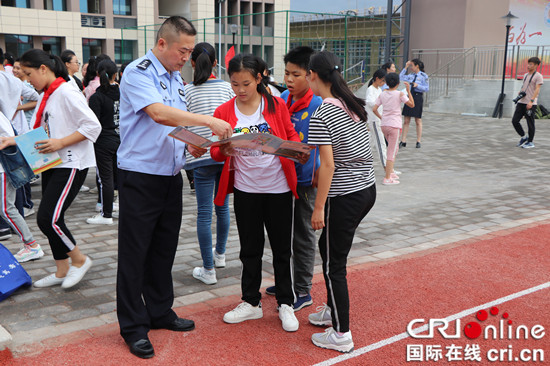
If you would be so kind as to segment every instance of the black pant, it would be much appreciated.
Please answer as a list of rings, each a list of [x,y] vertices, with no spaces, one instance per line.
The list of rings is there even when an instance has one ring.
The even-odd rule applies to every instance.
[[[112,216],[114,196],[114,178],[115,174],[113,169],[116,165],[117,157],[117,150],[120,143],[116,141],[108,142],[110,141],[102,142],[97,141],[94,146],[97,168],[98,196],[98,200],[102,205],[102,215],[107,218],[111,218]]]
[[[533,141],[535,134],[535,123],[534,112],[535,104],[530,110],[526,109],[527,105],[522,103],[517,103],[516,108],[514,114],[512,118],[512,123],[517,133],[522,137],[525,135],[524,129],[522,127],[520,123],[521,119],[524,117],[526,118],[528,130],[528,141],[531,142]],[[528,116],[527,111],[531,111],[530,112]]]
[[[83,170],[64,168],[53,168],[42,173],[42,196],[37,215],[37,223],[40,229],[47,237],[55,260],[61,260],[69,258],[67,254],[75,248],[76,242],[66,225],[64,221],[64,214],[74,200],[86,178],[88,169]]]
[[[333,328],[339,332],[349,332],[349,298],[346,274],[347,257],[351,248],[356,228],[374,205],[376,198],[376,189],[374,185],[363,190],[346,195],[328,198],[325,207],[325,225],[319,240],[319,249],[322,260],[323,270],[327,292],[327,304],[331,309]]]
[[[292,306],[295,301],[291,273],[292,216],[293,212],[291,192],[275,194],[248,193],[234,189],[234,208],[240,242],[240,258],[242,265],[241,285],[242,291],[242,300],[254,306],[259,304],[261,297],[260,289],[262,278],[262,259],[264,248],[264,224],[266,228],[273,254],[273,264],[275,276],[276,298],[279,305],[285,304]]]
[[[182,215],[182,177],[180,173],[175,176],[162,176],[119,170],[119,237],[117,283],[117,314],[122,337],[130,343],[147,337],[150,327],[161,327],[175,320],[177,316],[172,309],[174,296],[171,272],[178,242]]]

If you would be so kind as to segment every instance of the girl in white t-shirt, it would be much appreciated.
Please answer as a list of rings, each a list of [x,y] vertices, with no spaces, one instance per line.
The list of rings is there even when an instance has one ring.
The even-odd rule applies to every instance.
[[[57,268],[57,272],[33,283],[35,287],[45,287],[60,285],[64,288],[72,287],[79,282],[92,265],[91,259],[83,254],[76,245],[76,242],[64,222],[64,214],[78,193],[86,177],[89,167],[95,166],[93,145],[101,130],[101,126],[94,113],[90,110],[82,93],[67,83],[69,79],[66,68],[59,57],[48,54],[42,50],[33,49],[24,53],[20,60],[22,69],[33,86],[38,90],[44,90],[38,101],[37,109],[33,118],[34,128],[44,127],[50,139],[36,142],[37,149],[42,153],[58,152],[63,163],[42,173],[42,198],[37,215],[38,226],[48,239]],[[15,144],[13,137],[1,138],[0,148]]]
[[[411,94],[409,83],[404,82],[408,96],[402,92],[397,90],[399,83],[399,75],[395,73],[390,73],[386,75],[386,83],[389,88],[380,94],[376,100],[373,108],[373,112],[381,121],[381,128],[388,143],[387,154],[387,159],[385,173],[385,177],[383,181],[383,185],[394,185],[399,184],[398,176],[393,172],[396,156],[398,150],[399,136],[402,127],[401,106],[401,102],[412,108],[414,107],[414,101]],[[383,106],[383,113],[382,117],[378,111],[379,106]]]
[[[223,320],[228,323],[235,323],[263,317],[260,288],[262,277],[262,260],[264,245],[264,225],[267,231],[273,254],[273,263],[275,274],[276,297],[283,329],[287,331],[297,331],[299,326],[292,307],[296,299],[293,289],[291,273],[291,256],[293,196],[297,198],[296,190],[297,180],[294,162],[288,159],[252,150],[236,151],[226,146],[211,149],[211,157],[217,161],[225,161],[215,201],[215,205],[222,206],[226,196],[229,192],[234,192],[234,207],[240,242],[240,259],[242,263],[241,285],[243,302],[233,310],[225,314]],[[228,71],[233,90],[236,96],[216,109],[214,116],[230,123],[236,133],[248,133],[255,132],[272,134],[286,140],[300,141],[298,136],[291,123],[289,113],[285,103],[282,99],[270,95],[262,82],[262,59],[250,54],[238,54],[229,63]]]
[[[372,110],[375,104],[375,102],[382,92],[382,88],[385,84],[386,71],[383,69],[378,69],[373,75],[368,87],[365,100],[366,104],[365,107],[368,117],[367,122],[369,127],[371,147],[376,146],[382,166],[385,170],[386,164],[386,146],[380,124],[380,119],[374,114]]]

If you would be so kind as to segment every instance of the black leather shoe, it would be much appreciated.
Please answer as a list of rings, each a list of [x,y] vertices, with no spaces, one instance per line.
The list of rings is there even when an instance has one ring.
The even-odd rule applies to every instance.
[[[154,349],[151,343],[148,339],[140,339],[140,340],[133,342],[127,342],[128,345],[131,353],[141,358],[146,359],[150,358],[154,356]]]
[[[421,143],[420,142],[416,142],[416,148],[421,148]]]
[[[160,326],[153,326],[152,329],[166,329],[174,331],[190,331],[194,329],[195,329],[195,325],[194,321],[182,318],[176,318],[174,321],[168,324]]]
[[[406,147],[406,142],[400,142],[399,145],[400,148]]]

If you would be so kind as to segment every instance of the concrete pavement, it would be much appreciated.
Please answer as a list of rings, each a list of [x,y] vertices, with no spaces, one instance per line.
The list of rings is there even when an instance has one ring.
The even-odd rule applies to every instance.
[[[521,225],[550,219],[549,182],[550,120],[537,120],[536,148],[528,150],[514,147],[519,139],[511,125],[510,120],[425,113],[422,149],[414,148],[415,128],[411,125],[408,147],[399,150],[395,169],[402,171],[401,184],[396,186],[382,186],[382,165],[375,159],[378,195],[376,204],[357,230],[349,262],[354,264],[394,257]],[[117,249],[117,226],[91,226],[84,221],[94,214],[96,195],[81,192],[65,216],[66,220],[82,251],[94,260],[94,266],[79,285],[66,291],[58,287],[44,289],[30,288],[21,290],[0,304],[0,323],[13,339],[4,341],[15,352],[25,352],[26,345],[64,334],[116,322],[115,305],[115,292]],[[240,262],[238,258],[239,242],[233,213],[227,248],[227,267],[217,270],[218,283],[210,287],[191,277],[192,268],[202,264],[195,229],[195,199],[186,183],[184,190],[184,207],[179,246],[173,270],[176,307],[240,293]],[[47,254],[44,258],[23,265],[35,281],[54,271],[55,267],[47,241],[37,227],[34,215],[27,220],[35,237]],[[274,282],[270,249],[266,246],[264,258],[264,287]],[[14,253],[21,247],[19,238],[14,235],[2,243]],[[34,185],[35,205],[39,204],[40,188]],[[90,172],[86,184],[94,187],[94,173]],[[316,258],[316,272],[320,269],[320,258]]]

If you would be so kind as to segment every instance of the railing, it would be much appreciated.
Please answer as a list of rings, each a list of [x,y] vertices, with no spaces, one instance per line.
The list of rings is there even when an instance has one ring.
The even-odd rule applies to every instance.
[[[419,50],[412,51],[413,58],[418,58],[423,61],[430,80],[430,90],[426,96],[426,103],[440,97],[449,95],[449,91],[461,87],[468,80],[478,79],[491,80],[501,80],[503,75],[504,53],[504,47],[491,46],[489,47],[475,47],[467,49]],[[550,46],[522,46],[514,45],[508,47],[508,51],[505,74],[506,79],[521,79],[527,71],[527,62],[530,57],[537,56],[542,60],[538,70],[544,77],[550,77]]]

